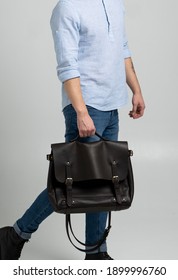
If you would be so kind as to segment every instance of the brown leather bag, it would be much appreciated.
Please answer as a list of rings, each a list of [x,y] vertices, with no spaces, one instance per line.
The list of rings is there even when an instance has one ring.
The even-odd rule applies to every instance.
[[[105,211],[117,211],[127,209],[131,206],[134,194],[134,184],[132,166],[130,156],[134,153],[128,149],[128,143],[125,141],[111,141],[104,139],[97,133],[95,134],[101,138],[100,141],[85,143],[80,142],[77,140],[66,143],[51,144],[51,154],[46,156],[50,162],[48,176],[48,183],[47,183],[49,198],[56,212],[66,214],[66,226],[71,228],[70,217],[70,213],[81,213]],[[108,225],[107,232],[110,227],[110,217],[108,220]]]

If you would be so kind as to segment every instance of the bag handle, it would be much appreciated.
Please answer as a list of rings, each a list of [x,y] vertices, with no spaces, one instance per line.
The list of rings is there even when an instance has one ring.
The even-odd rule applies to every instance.
[[[106,228],[102,237],[99,241],[94,244],[90,245],[82,242],[78,239],[76,237],[73,231],[71,223],[71,216],[70,214],[66,214],[66,229],[67,235],[69,239],[69,240],[74,247],[80,251],[85,252],[91,252],[100,247],[102,244],[106,239],[109,233],[111,226],[111,212],[109,212],[108,221],[108,227]],[[69,227],[70,228],[71,233],[77,242],[82,245],[86,247],[93,247],[90,249],[84,249],[80,248],[74,244],[72,240],[69,231]]]
[[[95,135],[99,137],[100,139],[104,141],[108,141],[108,139],[107,139],[102,136],[97,132],[95,132]],[[76,141],[80,138],[79,133],[75,138],[70,141],[71,142],[72,142]],[[91,135],[91,137],[92,137],[92,136]]]

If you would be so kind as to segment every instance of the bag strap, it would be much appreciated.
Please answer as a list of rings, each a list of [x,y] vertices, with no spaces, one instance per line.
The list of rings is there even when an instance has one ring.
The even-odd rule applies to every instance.
[[[69,240],[74,247],[80,251],[85,252],[91,252],[100,247],[102,244],[106,239],[109,233],[111,226],[111,212],[109,212],[108,219],[108,227],[106,228],[102,237],[99,241],[94,244],[90,245],[82,242],[78,239],[76,237],[73,231],[71,223],[71,216],[70,214],[66,214],[66,229],[67,235],[69,239]],[[72,240],[69,231],[69,227],[71,232],[71,233],[77,242],[82,245],[86,247],[93,247],[89,249],[84,249],[80,248],[74,244]]]
[[[116,198],[117,202],[120,204],[122,203],[121,198],[121,188],[120,184],[119,179],[117,168],[117,165],[115,161],[112,164],[112,180],[114,187]]]

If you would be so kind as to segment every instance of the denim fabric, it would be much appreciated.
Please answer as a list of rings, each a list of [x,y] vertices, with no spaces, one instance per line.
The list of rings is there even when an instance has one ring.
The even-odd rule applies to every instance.
[[[29,209],[25,212],[23,216],[14,224],[14,228],[21,237],[28,240],[31,236],[31,234],[37,230],[41,222],[49,216],[54,211],[48,197],[47,189],[45,189],[36,199]],[[90,115],[94,122],[97,132],[104,137],[110,140],[118,140],[118,110],[106,111],[100,111],[89,106],[87,106]],[[101,212],[97,213],[86,213],[86,244],[94,244],[101,238],[106,226],[107,216],[107,212]],[[65,120],[66,127],[65,138],[66,142],[67,142],[75,138],[78,134],[77,124],[76,117],[76,113],[71,104],[63,109]],[[93,137],[80,138],[80,141],[86,142],[90,142],[95,141],[100,139],[96,136],[91,136]],[[100,246],[100,247],[97,251],[91,252],[94,253],[99,251],[102,252],[107,251],[106,242]]]
[[[14,224],[14,228],[15,230],[19,235],[20,236],[25,239],[29,239],[31,238],[31,234],[37,230],[41,222],[45,219],[52,213],[54,212],[54,210],[49,200],[48,195],[47,189],[44,189],[39,195],[33,203],[20,219]]]

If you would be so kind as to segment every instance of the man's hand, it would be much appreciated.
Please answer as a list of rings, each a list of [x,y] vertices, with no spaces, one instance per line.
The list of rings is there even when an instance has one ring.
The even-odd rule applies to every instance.
[[[88,113],[88,111],[83,99],[82,94],[80,83],[80,78],[78,77],[76,78],[70,79],[66,81],[65,80],[64,87],[66,92],[76,112],[77,116],[77,125],[79,132],[80,137],[88,137],[94,135],[96,130],[92,119],[91,118]]]
[[[96,130],[94,125],[93,121],[89,115],[87,111],[79,113],[77,115],[77,124],[79,132],[80,137],[88,137],[94,135]]]
[[[143,98],[141,94],[140,93],[138,94],[133,94],[132,102],[133,106],[132,110],[129,113],[130,117],[134,119],[137,119],[143,116],[145,108],[145,106]]]
[[[137,119],[143,116],[145,108],[144,100],[142,96],[141,90],[138,79],[137,78],[133,63],[131,57],[125,59],[126,77],[126,81],[131,90],[133,94],[132,103],[133,106],[131,111],[129,113],[130,117],[134,119]]]

